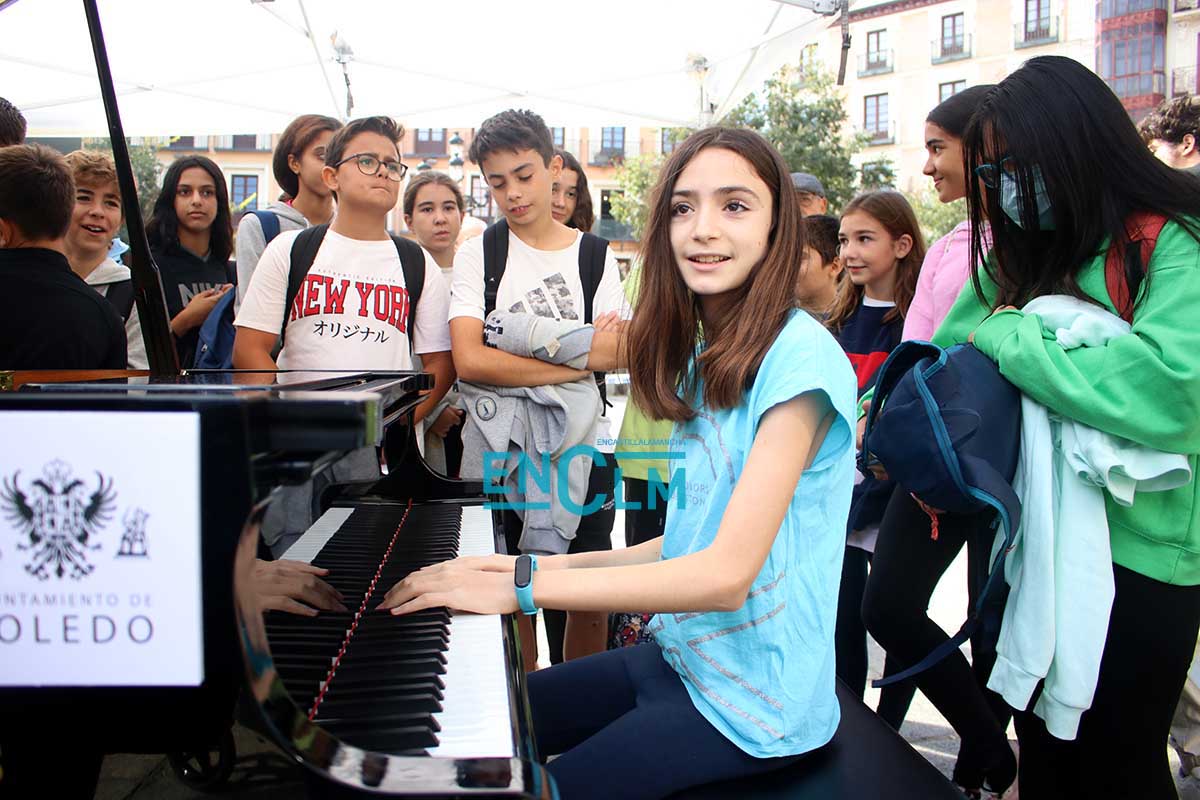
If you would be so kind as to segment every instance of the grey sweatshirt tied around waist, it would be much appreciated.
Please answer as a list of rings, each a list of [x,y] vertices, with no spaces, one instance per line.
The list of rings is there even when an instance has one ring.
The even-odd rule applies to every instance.
[[[461,405],[466,412],[463,434],[462,478],[483,479],[484,454],[493,453],[489,461],[492,474],[499,470],[503,477],[504,499],[525,522],[518,547],[522,553],[543,554],[565,553],[576,533],[593,463],[591,455],[602,400],[592,374],[571,383],[530,387],[499,387],[460,381]],[[485,344],[519,356],[580,369],[585,369],[594,331],[592,326],[522,313],[494,311],[487,318],[484,328]],[[573,454],[565,467],[567,503],[560,487],[560,458],[578,444],[589,447],[588,454]],[[549,456],[549,492],[545,488],[542,467]]]

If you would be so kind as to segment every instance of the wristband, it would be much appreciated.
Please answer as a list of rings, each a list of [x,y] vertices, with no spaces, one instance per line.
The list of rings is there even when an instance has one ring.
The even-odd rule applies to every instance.
[[[538,610],[534,601],[532,584],[533,574],[537,568],[537,557],[533,555],[520,555],[516,560],[514,575],[514,586],[520,609],[525,615],[535,615]]]

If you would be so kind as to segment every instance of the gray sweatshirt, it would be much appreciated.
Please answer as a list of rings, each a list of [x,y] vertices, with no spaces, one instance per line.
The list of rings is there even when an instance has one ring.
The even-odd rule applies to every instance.
[[[238,224],[236,242],[237,295],[235,301],[235,312],[239,308],[247,290],[253,273],[266,246],[265,238],[261,224],[255,214],[246,214]],[[281,202],[276,202],[269,205],[265,210],[275,213],[279,220],[279,233],[307,228],[309,224],[306,218],[291,206]]]
[[[461,406],[467,411],[463,434],[462,478],[482,479],[484,452],[507,454],[502,468],[506,500],[524,521],[519,547],[521,553],[546,554],[565,553],[576,533],[593,463],[592,459],[577,454],[567,463],[567,495],[572,503],[563,503],[559,475],[560,458],[573,447],[593,445],[602,400],[591,374],[572,383],[531,387],[498,387],[459,382]],[[585,368],[594,332],[592,326],[522,313],[492,311],[484,325],[485,344],[514,354],[578,368]],[[549,492],[521,468],[522,462],[541,472],[544,456],[549,456]]]
[[[148,369],[148,361],[143,337],[138,315],[136,301],[125,324],[127,347],[127,368],[140,370]],[[108,289],[112,284],[131,279],[131,270],[107,257],[84,281],[102,296],[107,296]]]

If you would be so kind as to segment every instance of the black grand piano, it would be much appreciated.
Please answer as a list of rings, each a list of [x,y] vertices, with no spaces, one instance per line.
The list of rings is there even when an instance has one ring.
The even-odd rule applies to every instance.
[[[557,791],[537,756],[513,619],[433,610],[403,618],[369,613],[389,587],[411,570],[458,555],[494,553],[503,546],[498,524],[484,507],[481,486],[436,475],[420,458],[404,415],[418,403],[429,377],[414,373],[277,373],[181,371],[175,359],[158,272],[149,256],[95,1],[84,0],[130,231],[135,294],[151,367],[149,376],[16,375],[21,391],[0,393],[0,424],[10,413],[83,411],[102,424],[114,415],[152,414],[186,417],[198,426],[199,557],[193,567],[201,577],[200,678],[185,685],[113,685],[89,678],[88,664],[72,665],[77,683],[0,680],[0,795],[78,796],[94,783],[100,755],[110,752],[205,753],[228,732],[238,691],[246,691],[263,730],[310,776],[313,796],[556,797]],[[844,720],[833,742],[788,769],[736,784],[700,787],[680,797],[933,798],[959,796],[946,780],[859,701],[839,688]],[[351,610],[306,618],[261,611],[252,578],[264,512],[275,487],[306,480],[352,449],[381,446],[390,469],[380,480],[343,489],[284,556],[326,567]],[[147,470],[171,470],[171,455],[135,434],[120,445],[139,452]],[[22,454],[9,447],[0,459],[5,472]],[[10,630],[0,625],[0,658]]]

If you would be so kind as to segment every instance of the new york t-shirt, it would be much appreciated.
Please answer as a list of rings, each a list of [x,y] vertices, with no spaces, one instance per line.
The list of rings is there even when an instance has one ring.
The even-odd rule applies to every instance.
[[[290,309],[285,344],[277,362],[281,369],[412,370],[409,336],[416,354],[451,350],[448,325],[449,292],[440,269],[426,250],[424,283],[416,311],[414,331],[408,331],[410,299],[396,245],[390,240],[355,240],[328,230]],[[234,325],[272,333],[279,332],[283,321],[292,245],[301,231],[280,233],[265,249],[255,271]]]

